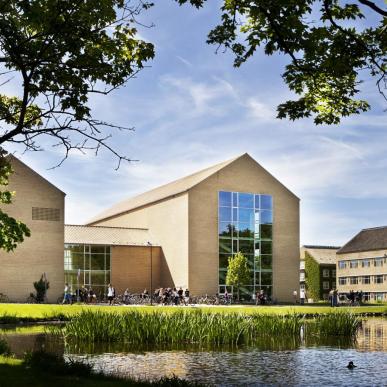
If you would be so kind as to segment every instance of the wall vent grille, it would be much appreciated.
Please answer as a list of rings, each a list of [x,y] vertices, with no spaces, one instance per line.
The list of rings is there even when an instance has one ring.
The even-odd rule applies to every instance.
[[[52,208],[48,208],[32,207],[32,220],[54,221],[60,221],[60,210],[58,209]]]

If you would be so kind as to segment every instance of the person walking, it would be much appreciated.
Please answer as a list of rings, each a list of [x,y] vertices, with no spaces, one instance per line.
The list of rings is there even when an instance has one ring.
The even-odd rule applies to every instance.
[[[108,297],[109,305],[113,305],[114,295],[115,297],[115,291],[114,287],[110,284],[108,286]]]
[[[69,283],[65,283],[64,292],[64,297],[62,303],[62,304],[69,303],[67,304],[72,304],[71,293],[70,288],[68,284]]]
[[[302,289],[300,291],[300,304],[303,305],[304,305],[305,301],[305,296],[306,298],[305,291],[306,290]]]

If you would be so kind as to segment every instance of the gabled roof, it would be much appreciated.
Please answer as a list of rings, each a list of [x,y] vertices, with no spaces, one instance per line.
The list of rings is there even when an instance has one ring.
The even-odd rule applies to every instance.
[[[309,245],[305,245],[301,247],[301,251],[303,252],[307,252],[309,255],[313,257],[318,264],[336,264],[336,253],[340,248],[341,247],[333,246],[323,246]],[[304,253],[303,253],[301,258],[304,259]]]
[[[120,202],[91,219],[87,224],[92,224],[98,221],[144,206],[158,201],[187,191],[204,180],[239,158],[244,156],[243,155],[212,166],[185,177],[161,186],[134,197]]]
[[[356,235],[337,252],[339,254],[358,252],[366,251],[379,250],[387,249],[387,226],[378,227],[365,229],[362,230]]]
[[[246,153],[241,155],[199,171],[195,173],[149,191],[134,197],[122,201],[101,213],[86,223],[90,225],[99,221],[139,208],[182,193],[186,192],[206,179],[238,160],[245,157],[250,159],[276,181],[280,184],[293,196],[298,199],[296,195],[295,195],[251,157]]]
[[[48,180],[42,176],[26,164],[12,154],[10,154],[6,156],[11,164],[19,164],[23,167],[26,168],[32,172],[36,176],[41,180],[44,181],[44,182],[60,192],[64,195],[66,195],[66,193],[64,192]],[[11,174],[11,178],[12,180],[12,176]]]
[[[148,229],[135,228],[113,227],[92,226],[74,225],[65,225],[65,244],[85,244],[108,245],[115,245],[146,246],[150,244],[153,246],[160,246],[152,239]]]

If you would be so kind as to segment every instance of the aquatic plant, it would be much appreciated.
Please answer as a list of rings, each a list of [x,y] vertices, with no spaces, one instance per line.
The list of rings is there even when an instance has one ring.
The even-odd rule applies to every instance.
[[[248,315],[239,313],[225,314],[204,312],[200,310],[183,310],[172,313],[157,312],[145,313],[133,310],[125,313],[115,313],[98,310],[94,312],[90,311],[84,311],[74,317],[62,328],[54,327],[51,332],[58,335],[60,331],[68,340],[81,340],[95,342],[109,342],[120,341],[130,343],[148,343],[157,344],[168,343],[172,344],[185,343],[228,345],[234,345],[254,342],[257,338],[267,335],[299,335],[303,321],[300,315],[293,314],[279,315]]]
[[[331,313],[323,315],[319,315],[312,321],[306,325],[307,333],[317,335],[334,336],[355,337],[356,334],[362,323],[362,318],[350,312],[344,311],[336,311]]]

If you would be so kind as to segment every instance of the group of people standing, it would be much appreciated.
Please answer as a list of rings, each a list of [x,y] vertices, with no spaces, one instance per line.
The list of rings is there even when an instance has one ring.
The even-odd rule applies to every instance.
[[[182,287],[179,287],[179,289],[175,288],[160,288],[155,290],[154,295],[155,301],[163,305],[173,304],[174,305],[188,305],[190,300],[190,293],[187,287],[184,291]]]

